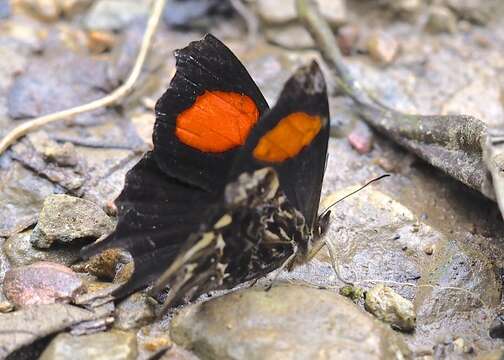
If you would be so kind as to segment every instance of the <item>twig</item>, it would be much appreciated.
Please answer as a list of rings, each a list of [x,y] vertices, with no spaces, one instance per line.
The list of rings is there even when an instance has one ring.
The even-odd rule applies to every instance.
[[[432,165],[440,169],[470,187],[477,190],[490,199],[494,199],[495,195],[487,177],[487,170],[482,158],[482,148],[481,144],[486,132],[486,125],[474,117],[461,115],[443,116],[439,115],[429,116],[406,114],[387,107],[366,91],[360,83],[352,76],[344,62],[333,33],[327,22],[320,13],[316,4],[313,0],[296,0],[298,15],[308,29],[318,46],[324,58],[334,72],[336,82],[345,93],[354,100],[357,111],[368,124]]]
[[[331,28],[320,12],[317,4],[310,0],[296,0],[297,13],[299,18],[304,24],[314,39],[324,59],[331,65],[331,69],[335,72],[335,77],[338,84],[344,92],[358,102],[372,106],[372,102],[369,96],[358,81],[353,77],[344,62],[340,51],[337,45],[337,41],[333,33]]]
[[[79,114],[97,109],[106,106],[112,105],[131,92],[140,74],[162,14],[166,0],[156,0],[153,5],[152,11],[147,24],[140,49],[133,67],[130,74],[125,83],[109,94],[104,97],[82,105],[33,119],[16,127],[3,138],[0,142],[0,155],[20,138],[24,136],[28,133],[48,124]]]

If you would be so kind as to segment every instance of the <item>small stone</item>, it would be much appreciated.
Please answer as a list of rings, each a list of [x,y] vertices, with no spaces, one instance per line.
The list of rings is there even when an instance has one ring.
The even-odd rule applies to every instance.
[[[470,353],[474,350],[473,349],[470,345],[466,343],[464,339],[459,337],[460,338],[456,338],[453,342],[454,351],[459,354]]]
[[[54,162],[60,166],[67,167],[75,167],[78,163],[78,156],[75,147],[72,143],[67,142],[63,144],[59,144],[53,141],[47,142],[43,148],[42,154],[47,161]]]
[[[146,1],[128,0],[100,0],[94,2],[86,17],[84,22],[85,26],[88,30],[115,31],[121,30],[136,18],[142,18],[147,16],[149,12],[149,7]]]
[[[142,327],[151,321],[155,318],[153,304],[147,295],[141,291],[133,294],[120,303],[119,304],[116,309],[116,320],[114,324],[115,327],[122,330],[128,330]]]
[[[13,311],[14,310],[14,306],[11,302],[7,301],[1,301],[0,304],[0,313],[8,313]]]
[[[502,4],[501,0],[487,0],[483,1],[477,0],[445,0],[445,2],[449,8],[453,10],[461,19],[467,20],[475,24],[484,25],[486,24],[495,17],[500,16],[502,10],[498,11]]]
[[[354,51],[354,49],[358,41],[359,37],[359,29],[357,26],[349,24],[339,28],[337,34],[337,38],[338,46],[343,55],[351,55]]]
[[[393,38],[386,34],[382,33],[375,33],[368,38],[367,44],[367,48],[370,55],[372,59],[379,63],[384,64],[390,64],[395,58],[398,53],[399,49],[399,43]]]
[[[8,271],[5,276],[3,287],[6,297],[18,308],[30,305],[61,303],[67,303],[74,300],[76,296],[83,292],[85,288],[83,281],[70,269],[60,264],[47,262],[38,262],[31,265],[15,268]]]
[[[387,172],[397,172],[397,165],[399,164],[394,163],[390,158],[386,157],[378,157],[380,158],[373,159],[373,163],[377,165],[381,168]]]
[[[457,30],[457,20],[455,16],[448,8],[441,6],[433,6],[429,8],[428,19],[426,25],[427,30],[433,33],[441,33],[445,32],[450,33],[455,33]]]
[[[297,21],[297,13],[295,4],[295,0],[277,0],[273,1],[265,0],[258,0],[256,3],[258,14],[265,23],[276,25]],[[317,0],[320,10],[324,17],[332,27],[338,27],[345,23],[347,19],[347,15],[346,4],[344,0]]]
[[[433,254],[435,250],[435,244],[430,244],[426,246],[425,246],[423,250],[426,255],[430,255],[429,256]]]
[[[79,272],[87,272],[101,279],[110,280],[114,279],[117,271],[121,265],[132,261],[128,253],[121,249],[108,249],[92,257],[88,260],[82,263],[76,264],[72,267],[73,270]]]
[[[386,4],[392,11],[400,16],[408,18],[413,18],[417,16],[421,9],[422,5],[422,0],[389,0]]]
[[[504,314],[499,314],[492,322],[489,329],[489,333],[490,337],[504,339]]]
[[[350,299],[354,302],[357,303],[364,296],[364,292],[362,288],[357,287],[350,285],[346,285],[339,289],[339,294],[346,297]]]
[[[131,332],[113,331],[108,331],[89,335],[75,336],[65,333],[59,334],[49,345],[42,354],[39,360],[64,360],[68,359],[77,360],[106,360],[110,359],[125,360],[133,360],[137,358],[137,346],[135,334]]]
[[[319,8],[324,17],[333,28],[336,28],[346,23],[347,19],[347,13],[346,4],[345,0],[317,0]]]
[[[156,352],[162,349],[167,348],[171,346],[171,340],[167,337],[160,337],[152,339],[151,339],[144,342],[143,346],[147,351],[152,352]]]
[[[361,121],[360,120],[352,131],[347,137],[348,141],[355,150],[361,154],[365,154],[369,153],[372,149],[374,137],[372,131],[367,124]]]
[[[258,13],[262,20],[270,24],[284,24],[293,21],[297,19],[297,14],[294,0],[278,0],[274,1],[268,0],[257,0],[256,4]]]
[[[287,49],[308,49],[314,47],[314,42],[311,36],[304,26],[297,24],[289,25],[279,28],[275,28],[267,29],[266,34],[266,38],[272,43]]]
[[[4,243],[2,248],[8,258],[11,265],[15,267],[32,264],[32,263],[42,261],[49,261],[69,266],[70,265],[79,259],[79,249],[67,247],[61,248],[51,249],[51,251],[35,249],[30,241],[32,231],[28,230],[9,237]]]
[[[88,47],[92,54],[97,54],[102,53],[108,51],[113,48],[116,42],[116,38],[113,33],[104,31],[90,31],[88,34]]]
[[[386,322],[390,323],[392,327],[402,331],[409,332],[414,330],[416,321],[416,315],[412,303],[398,294],[392,289],[381,284],[380,283],[366,293],[365,302],[365,308],[379,319]]]
[[[55,241],[63,243],[69,243],[77,239],[96,239],[111,232],[114,228],[114,224],[102,209],[90,201],[66,195],[51,195],[45,199],[42,210],[39,216],[39,220],[33,231],[31,238],[32,244],[39,248],[49,248]]]

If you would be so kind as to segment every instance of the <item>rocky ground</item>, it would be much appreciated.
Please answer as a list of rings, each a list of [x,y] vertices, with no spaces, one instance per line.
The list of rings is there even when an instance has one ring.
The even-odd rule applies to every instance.
[[[355,283],[347,287],[335,274],[329,254],[325,248],[310,263],[289,273],[282,273],[270,291],[263,290],[267,281],[226,294],[217,294],[177,310],[159,321],[155,320],[160,304],[140,291],[117,304],[108,294],[130,275],[133,265],[128,254],[113,250],[82,263],[78,249],[114,229],[116,210],[112,202],[122,188],[124,174],[151,145],[153,105],[175,71],[172,51],[210,31],[227,43],[244,62],[271,105],[291,71],[313,57],[320,58],[309,35],[296,19],[293,0],[246,1],[251,13],[243,19],[227,1],[169,1],[153,48],[134,92],[118,106],[86,113],[29,134],[0,158],[0,358],[17,359],[230,359],[501,359],[504,355],[504,310],[501,302],[504,262],[504,229],[497,205],[414,157],[369,128],[353,112],[351,102],[332,86],[330,101],[332,129],[323,193],[326,203],[372,177],[387,172],[394,175],[339,204],[333,211],[328,238],[334,249],[342,277]],[[376,97],[391,107],[410,113],[435,114],[467,113],[491,125],[504,119],[502,94],[504,61],[504,7],[499,0],[400,0],[394,1],[318,0],[352,71]],[[0,137],[26,119],[68,108],[103,96],[125,81],[138,50],[149,9],[148,0],[0,0]],[[260,23],[255,43],[250,44],[245,24]]]

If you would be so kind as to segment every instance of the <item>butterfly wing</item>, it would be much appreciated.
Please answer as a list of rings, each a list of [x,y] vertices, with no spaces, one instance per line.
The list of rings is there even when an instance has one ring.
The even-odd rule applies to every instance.
[[[227,47],[211,35],[207,35],[203,40],[191,43],[185,48],[176,52],[177,70],[169,88],[156,104],[156,120],[153,137],[154,141],[154,151],[148,153],[127,173],[124,189],[116,201],[119,215],[118,224],[113,234],[102,241],[83,249],[82,256],[87,258],[109,248],[123,248],[131,253],[135,264],[134,273],[127,283],[114,294],[118,297],[124,296],[156,279],[177,256],[191,234],[198,232],[207,221],[212,204],[221,199],[225,182],[233,160],[258,118],[267,108],[267,104],[259,90],[243,66]]]
[[[276,105],[263,116],[259,125],[253,129],[240,155],[236,160],[232,173],[234,177],[243,172],[267,166],[274,168],[278,174],[280,181],[280,186],[293,206],[302,213],[308,226],[312,228],[317,217],[323,178],[326,166],[328,142],[330,131],[330,122],[328,101],[325,80],[320,68],[314,60],[310,65],[299,69],[286,83]]]
[[[189,238],[177,257],[159,279],[153,290],[158,292],[168,284],[171,289],[164,308],[190,300],[210,290],[230,288],[244,281],[256,279],[279,267],[308,240],[316,217],[325,165],[329,134],[329,116],[326,89],[322,73],[316,62],[306,67],[299,69],[286,84],[276,105],[262,117],[259,123],[252,131],[244,147],[236,158],[225,192],[224,198],[215,204],[215,208],[200,231]]]
[[[156,107],[157,119],[154,130],[154,157],[158,165],[163,172],[182,181],[209,191],[221,190],[228,177],[229,166],[237,152],[260,117],[268,108],[266,101],[242,64],[228,48],[212,35],[207,35],[203,40],[194,42],[185,48],[175,53],[177,70],[170,87],[157,102]]]

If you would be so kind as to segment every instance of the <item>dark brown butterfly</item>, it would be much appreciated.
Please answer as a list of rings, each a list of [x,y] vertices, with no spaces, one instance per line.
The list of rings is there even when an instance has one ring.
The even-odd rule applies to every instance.
[[[329,134],[329,113],[325,81],[317,62],[301,68],[287,81],[274,107],[270,109],[260,91],[244,67],[229,49],[211,34],[175,53],[177,70],[169,88],[156,104],[156,121],[153,134],[154,146],[127,175],[124,189],[116,201],[119,212],[119,221],[115,232],[106,239],[83,250],[83,256],[88,257],[109,248],[124,248],[133,255],[135,269],[131,279],[113,294],[121,297],[154,282],[153,293],[170,286],[164,308],[192,300],[212,290],[231,288],[241,283],[259,278],[281,267],[290,267],[306,262],[319,241],[328,219],[328,212],[321,218],[317,215],[325,166]]]

